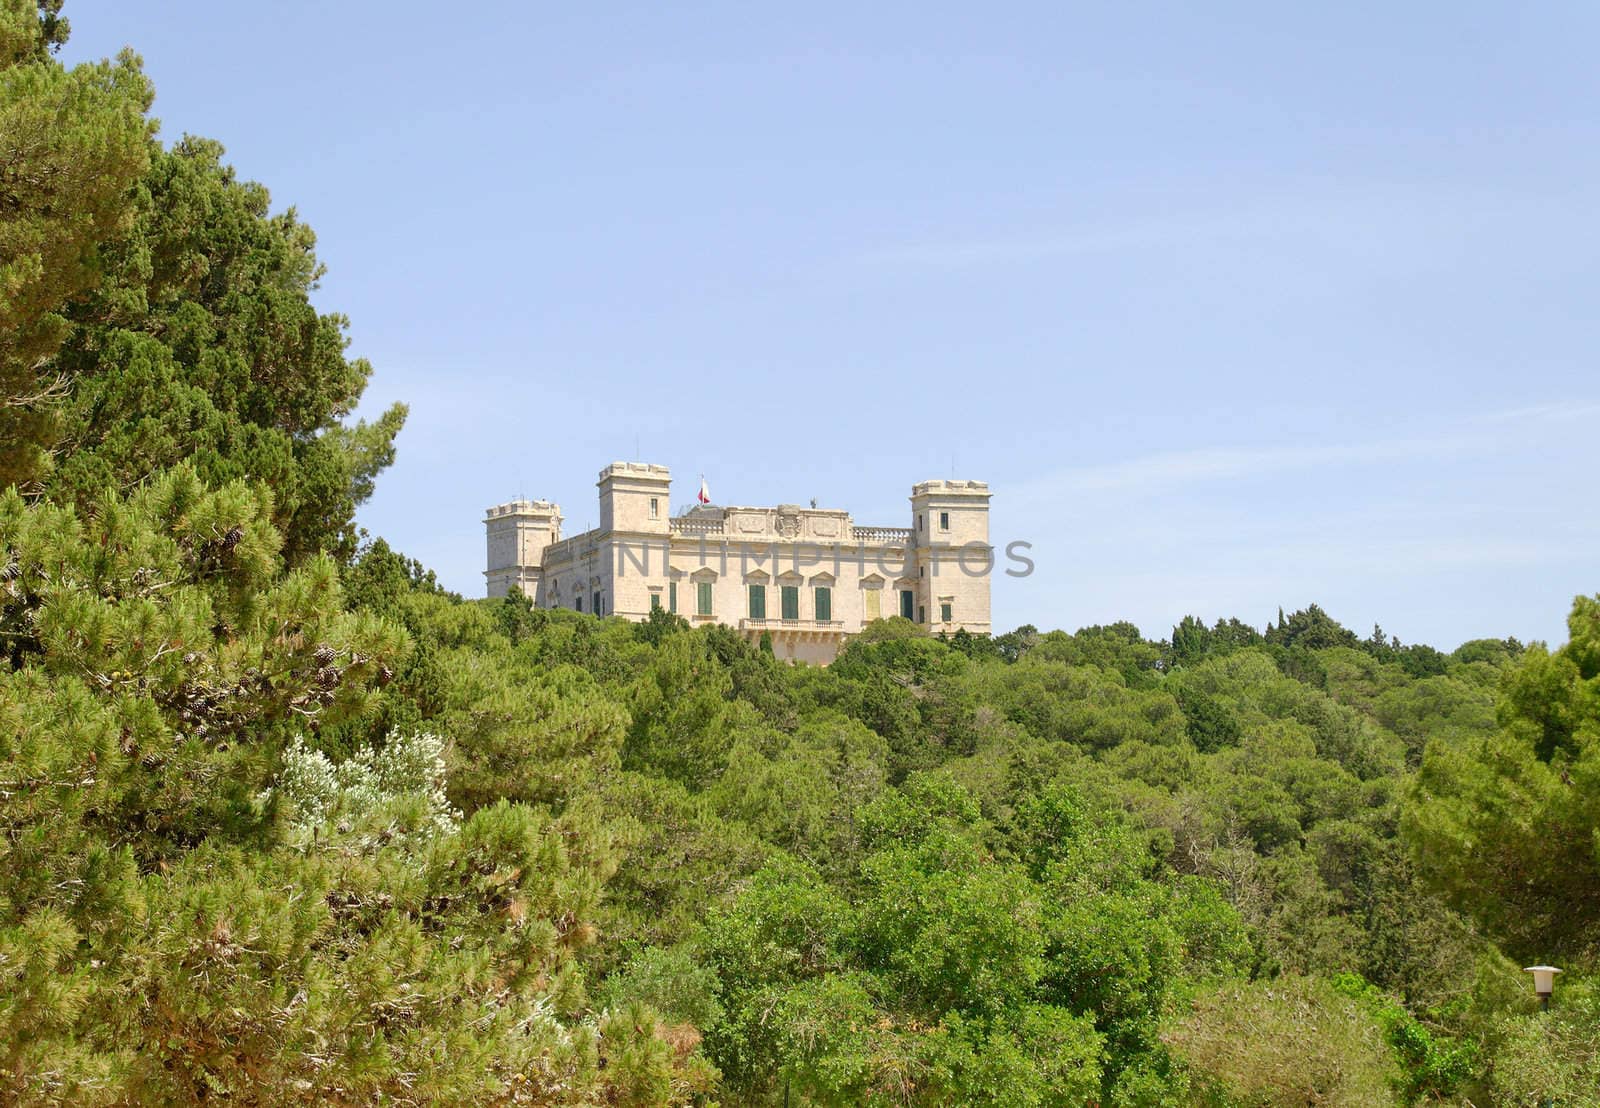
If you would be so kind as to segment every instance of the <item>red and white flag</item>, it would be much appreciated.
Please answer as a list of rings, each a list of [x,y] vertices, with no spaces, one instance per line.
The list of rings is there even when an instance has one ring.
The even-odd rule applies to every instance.
[[[700,504],[709,504],[711,500],[707,484],[703,474],[697,499]]]

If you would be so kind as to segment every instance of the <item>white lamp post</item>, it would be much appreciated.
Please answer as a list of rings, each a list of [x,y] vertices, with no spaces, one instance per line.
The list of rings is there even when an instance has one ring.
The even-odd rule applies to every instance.
[[[1525,967],[1525,971],[1533,974],[1535,991],[1540,1001],[1542,1010],[1548,1010],[1549,1005],[1553,990],[1554,976],[1562,972],[1559,968],[1546,965]]]

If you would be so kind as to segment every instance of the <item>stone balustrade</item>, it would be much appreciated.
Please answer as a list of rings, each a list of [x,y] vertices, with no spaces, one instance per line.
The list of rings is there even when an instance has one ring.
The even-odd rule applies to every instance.
[[[792,630],[815,631],[843,631],[845,623],[841,620],[793,619],[771,618],[754,618],[746,617],[739,620],[740,631],[769,631]]]
[[[856,526],[851,528],[853,540],[860,543],[903,545],[909,545],[913,536],[910,528],[866,526]]]
[[[670,531],[675,534],[696,535],[723,534],[725,530],[724,520],[719,517],[714,518],[687,516],[680,516],[669,519]]]

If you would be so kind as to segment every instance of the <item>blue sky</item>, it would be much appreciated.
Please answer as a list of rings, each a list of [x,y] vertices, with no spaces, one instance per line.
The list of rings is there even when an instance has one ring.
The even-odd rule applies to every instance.
[[[136,47],[156,83],[165,139],[189,132],[223,140],[235,165],[312,223],[329,270],[318,303],[351,317],[352,350],[376,366],[365,414],[400,398],[413,406],[395,465],[360,518],[469,596],[482,593],[482,508],[521,493],[560,500],[572,531],[594,521],[595,471],[611,460],[638,456],[672,465],[683,501],[703,471],[721,503],[823,502],[871,523],[904,525],[910,484],[953,472],[991,482],[995,541],[1031,541],[1036,573],[995,581],[995,624],[1070,628],[1126,617],[1159,638],[1185,613],[1264,621],[1315,600],[1352,627],[1442,645],[1502,634],[1561,641],[1571,596],[1600,589],[1600,381],[1600,221],[1596,221],[1600,8],[1583,4],[563,5],[69,0],[69,61]]]

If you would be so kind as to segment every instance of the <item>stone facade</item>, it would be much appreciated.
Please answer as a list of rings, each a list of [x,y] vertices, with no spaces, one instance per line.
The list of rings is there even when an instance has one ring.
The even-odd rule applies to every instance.
[[[547,501],[516,500],[487,510],[488,596],[500,598],[516,587],[542,608],[562,607],[642,621],[653,607],[667,608],[694,623],[721,622],[754,641],[769,632],[778,658],[824,664],[834,659],[845,638],[876,618],[904,615],[930,631],[990,633],[990,577],[995,561],[988,537],[988,485],[979,481],[933,480],[912,487],[910,527],[857,526],[845,510],[785,505],[774,507],[696,506],[673,516],[669,511],[671,474],[663,465],[616,462],[599,473],[599,527],[564,539],[559,506]]]

